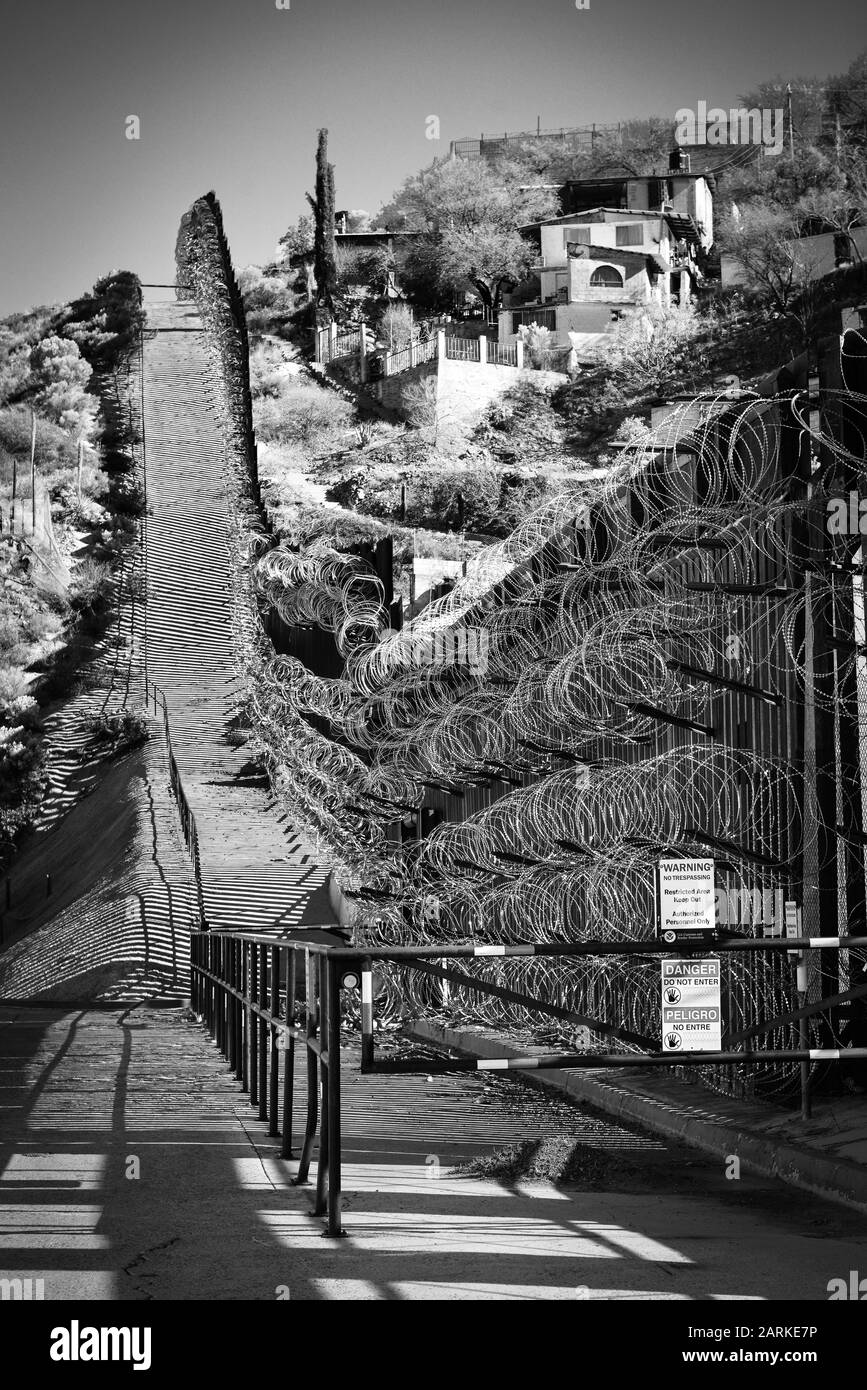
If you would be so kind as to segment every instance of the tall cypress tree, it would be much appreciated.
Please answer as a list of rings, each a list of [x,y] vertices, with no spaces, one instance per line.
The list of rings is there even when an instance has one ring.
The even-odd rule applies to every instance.
[[[318,136],[315,196],[306,195],[314,214],[314,272],[316,283],[316,305],[333,313],[333,298],[336,287],[334,168],[327,160],[327,129],[320,129]]]

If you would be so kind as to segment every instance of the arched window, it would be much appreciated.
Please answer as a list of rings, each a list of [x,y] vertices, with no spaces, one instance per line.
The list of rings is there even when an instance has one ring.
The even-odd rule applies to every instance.
[[[622,288],[624,283],[623,277],[617,269],[608,265],[601,265],[591,274],[590,287],[610,287]]]

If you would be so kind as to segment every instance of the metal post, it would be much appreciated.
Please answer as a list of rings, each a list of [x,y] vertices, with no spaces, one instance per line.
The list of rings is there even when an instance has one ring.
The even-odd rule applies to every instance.
[[[250,1083],[250,1068],[249,1059],[250,1037],[250,1017],[248,1003],[248,995],[250,972],[250,945],[246,942],[241,942],[241,980],[240,984],[241,996],[240,1004],[241,1008],[242,1045],[241,1050],[241,1087],[243,1092],[248,1092]]]
[[[272,1137],[279,1137],[279,1112],[278,1108],[279,1096],[279,1056],[277,1044],[278,1032],[277,1026],[273,1021],[269,1027],[270,1045],[269,1101],[268,1106],[270,1123],[268,1133]],[[273,1019],[279,1018],[279,982],[280,976],[279,947],[274,944],[271,949],[270,1011]]]
[[[32,503],[32,530],[35,537],[36,523],[36,478],[35,463],[36,441],[36,419],[35,412],[31,409],[31,449],[30,460]]]
[[[330,961],[326,958],[319,966],[319,987],[320,1047],[318,1067],[321,1113],[319,1154],[317,1168],[315,1199],[313,1209],[313,1215],[325,1215],[328,1210],[327,1192],[330,1149],[329,1066],[322,1052],[327,1050],[330,1033],[330,988],[331,982]]]
[[[253,1007],[258,999],[260,967],[260,947],[255,943],[250,944],[250,971],[247,990],[250,1044],[249,1049],[249,1096],[251,1106],[258,1107],[259,1093],[259,1067],[258,1062],[260,1025],[258,1016]]]
[[[258,1106],[258,1118],[263,1121],[267,1120],[268,1086],[268,1077],[267,1073],[269,1036],[270,1030],[263,1018],[258,1017],[258,1079],[257,1084]],[[258,953],[258,1004],[261,1009],[267,1009],[268,990],[267,949],[265,945],[260,945]]]
[[[797,953],[796,977],[798,1008],[804,1008],[808,1002],[808,966],[807,953],[802,951]],[[811,1116],[810,1071],[810,1060],[801,1060],[800,1065],[801,1113],[802,1120],[809,1120]],[[799,1046],[802,1051],[809,1050],[809,1023],[805,1017],[799,1020]]]
[[[292,1138],[294,1083],[295,1040],[291,1032],[287,1032],[286,1047],[284,1054],[283,1119],[281,1157],[290,1159],[292,1151]],[[294,1028],[296,1015],[295,1004],[296,974],[296,951],[292,946],[288,947],[285,1017],[288,1031]]]
[[[373,986],[372,963],[366,959],[362,964],[360,975],[361,989],[361,1072],[372,1070],[374,1059],[373,1014]]]
[[[318,1067],[316,1055],[308,1043],[316,1040],[318,1017],[316,990],[318,960],[309,951],[305,950],[305,1003],[307,1043],[306,1050],[307,1072],[307,1115],[305,1132],[298,1170],[294,1183],[299,1186],[307,1181],[318,1118]]]
[[[327,1049],[327,1136],[328,1167],[327,1172],[327,1225],[325,1235],[330,1238],[339,1238],[346,1234],[341,1225],[342,1205],[341,1182],[341,1153],[340,994],[339,983],[340,961],[327,957],[327,1004],[328,1008]]]

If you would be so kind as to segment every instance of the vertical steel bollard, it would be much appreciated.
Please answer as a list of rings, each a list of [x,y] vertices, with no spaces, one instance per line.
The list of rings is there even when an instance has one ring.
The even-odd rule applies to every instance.
[[[279,1137],[279,1074],[278,1025],[272,1021],[269,1029],[270,1037],[269,1111],[270,1124],[268,1132],[270,1137]],[[280,981],[280,948],[276,945],[272,945],[271,952],[270,1011],[273,1021],[280,1017],[279,985]]]
[[[249,944],[241,941],[241,997],[240,1001],[241,1007],[241,1080],[243,1093],[249,1091],[249,1013],[246,1005],[250,966],[249,959]]]
[[[233,942],[234,950],[234,985],[238,993],[234,1000],[235,1032],[235,1075],[238,1082],[243,1082],[243,1009],[241,996],[242,982],[242,960],[243,946],[241,941]]]
[[[328,1022],[327,1033],[328,1060],[327,1065],[328,1083],[327,1100],[328,1159],[327,1170],[327,1220],[326,1235],[332,1238],[341,1237],[346,1234],[342,1227],[341,1137],[341,1051],[340,1028],[340,962],[329,954],[326,961]]]
[[[249,1061],[248,1065],[249,1083],[249,1097],[251,1106],[258,1107],[259,1075],[258,1059],[259,1043],[259,1020],[254,1008],[258,995],[259,967],[259,946],[251,941],[249,949],[249,973],[246,996],[248,1001],[247,1008],[249,1023]]]
[[[373,986],[372,963],[367,959],[362,962],[360,974],[361,990],[361,1072],[372,1070],[374,1059],[373,1013]]]
[[[305,1132],[295,1183],[299,1185],[307,1182],[318,1117],[318,1069],[317,1058],[309,1043],[316,1040],[317,1024],[317,999],[316,995],[317,959],[309,950],[305,950],[305,1001],[307,1046],[305,1047],[307,1068],[307,1112]]]
[[[318,1061],[319,1088],[321,1113],[320,1122],[320,1140],[316,1182],[316,1192],[313,1211],[314,1216],[326,1214],[328,1209],[327,1191],[330,1151],[329,1067],[327,1057],[323,1057],[323,1052],[327,1053],[329,1034],[329,1012],[330,978],[328,955],[319,962],[319,987],[320,1049]]]
[[[271,1028],[260,1015],[258,1026],[258,1118],[263,1121],[267,1120],[268,1093],[268,1053]],[[258,986],[258,1002],[261,1009],[268,1010],[268,949],[264,944],[259,947]]]
[[[284,1056],[283,1105],[283,1119],[281,1157],[289,1159],[292,1155],[292,1138],[294,1087],[295,1040],[293,1033],[288,1031]],[[296,973],[297,953],[290,945],[287,949],[287,970],[285,1018],[288,1030],[294,1030],[296,1016],[295,1005]]]

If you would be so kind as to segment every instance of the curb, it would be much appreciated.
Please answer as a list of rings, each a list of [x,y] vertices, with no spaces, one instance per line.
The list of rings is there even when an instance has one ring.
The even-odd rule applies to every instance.
[[[591,1071],[520,1071],[520,1079],[540,1089],[591,1106],[612,1118],[632,1124],[668,1139],[676,1140],[723,1161],[735,1155],[746,1168],[867,1214],[867,1168],[847,1161],[827,1158],[812,1150],[786,1142],[778,1142],[748,1128],[676,1109],[667,1098],[658,1099],[624,1086],[601,1080],[599,1074]],[[476,1058],[528,1056],[528,1051],[489,1036],[420,1020],[408,1026],[407,1033],[418,1040],[438,1044]]]

